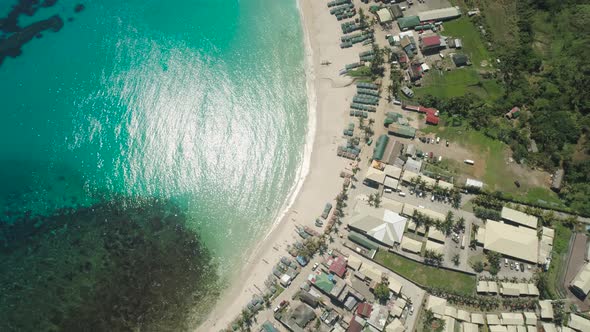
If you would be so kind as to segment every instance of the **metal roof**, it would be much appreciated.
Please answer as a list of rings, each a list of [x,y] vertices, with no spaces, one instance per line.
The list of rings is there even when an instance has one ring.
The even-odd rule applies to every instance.
[[[436,21],[449,19],[454,18],[461,16],[461,12],[459,7],[450,7],[420,12],[418,15],[419,21],[423,22],[428,21]]]
[[[536,229],[538,224],[538,217],[524,213],[507,207],[503,207],[501,213],[501,218],[530,228]]]
[[[484,246],[485,249],[495,251],[507,256],[513,257],[528,262],[537,264],[539,242],[536,231],[531,229],[513,226],[490,220],[489,219],[486,226]]]

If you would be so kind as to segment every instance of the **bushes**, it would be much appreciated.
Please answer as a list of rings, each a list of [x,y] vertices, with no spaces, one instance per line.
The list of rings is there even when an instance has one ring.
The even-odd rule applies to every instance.
[[[501,220],[501,215],[499,211],[495,210],[488,209],[477,206],[474,206],[473,209],[475,216],[481,219]]]

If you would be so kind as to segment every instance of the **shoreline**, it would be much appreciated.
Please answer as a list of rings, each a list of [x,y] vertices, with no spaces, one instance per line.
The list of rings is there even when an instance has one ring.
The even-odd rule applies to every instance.
[[[350,82],[335,84],[339,80],[338,69],[348,62],[352,62],[357,53],[351,53],[349,57],[343,56],[339,44],[339,26],[325,9],[325,5],[304,0],[296,0],[301,22],[304,47],[308,118],[303,161],[292,192],[266,235],[252,251],[242,268],[230,281],[230,286],[224,291],[205,321],[197,327],[198,331],[217,331],[225,328],[238,316],[254,294],[260,294],[267,276],[272,273],[272,269],[282,256],[289,256],[286,249],[299,238],[294,231],[296,225],[314,227],[315,218],[320,214],[326,202],[332,202],[341,189],[342,180],[338,173],[347,166],[348,161],[337,156],[336,150],[341,141],[341,131],[348,117],[346,111],[354,86],[348,87]],[[320,55],[330,58],[334,65],[325,67],[320,65]],[[325,38],[328,42],[322,42],[321,36]]]

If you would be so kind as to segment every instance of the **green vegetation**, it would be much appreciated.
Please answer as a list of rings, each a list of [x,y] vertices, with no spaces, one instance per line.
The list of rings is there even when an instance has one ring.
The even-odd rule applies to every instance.
[[[347,75],[352,77],[361,78],[371,77],[371,70],[369,67],[363,66],[356,69],[352,70],[347,73]]]
[[[447,270],[421,264],[396,254],[384,251],[379,251],[375,257],[375,261],[381,264],[391,270],[416,283],[426,287],[436,288],[464,295],[471,295],[475,293],[476,285],[476,281],[474,277],[466,274]]]
[[[390,292],[389,288],[386,284],[382,283],[378,283],[380,284],[377,284],[374,290],[374,293],[377,299],[382,303],[386,303],[390,296]]]
[[[468,17],[464,16],[461,18],[444,23],[444,35],[462,39],[463,47],[460,52],[468,56],[474,67],[481,68],[489,68],[492,64],[492,59],[490,53],[485,46],[484,42],[481,37],[480,33]]]
[[[547,282],[547,296],[552,299],[562,298],[562,293],[559,289],[559,283],[560,275],[563,274],[567,264],[567,255],[569,247],[569,243],[572,235],[572,230],[559,221],[550,226],[555,229],[555,234],[552,260],[548,272],[546,272]]]
[[[452,61],[448,58],[441,61],[447,66],[454,69],[450,71],[433,70],[425,77],[423,83],[424,87],[415,89],[417,97],[428,95],[432,95],[441,98],[447,98],[463,96],[466,93],[471,93],[485,99],[495,100],[503,94],[502,87],[498,84],[494,78],[493,68],[493,61],[478,31],[466,16],[444,24],[444,35],[461,39],[464,46],[461,50],[456,50],[457,53],[463,53],[468,56],[473,65],[462,68],[454,68]]]
[[[480,7],[483,16],[465,17],[445,24],[445,35],[456,35],[464,40],[464,52],[469,54],[473,63],[472,70],[479,69],[478,75],[495,77],[495,80],[483,80],[493,92],[499,92],[499,98],[487,98],[477,91],[465,87],[463,95],[458,95],[459,83],[473,84],[478,76],[461,74],[445,88],[436,84],[416,91],[422,103],[440,109],[447,117],[474,129],[494,141],[504,142],[497,151],[502,157],[487,160],[485,182],[494,184],[496,190],[515,192],[518,200],[537,203],[541,201],[550,207],[556,205],[560,198],[569,208],[586,215],[590,215],[590,147],[590,94],[587,88],[590,84],[590,50],[587,46],[590,42],[590,5],[580,0],[531,0],[515,1],[463,0],[458,3],[465,8]],[[511,184],[513,177],[493,170],[498,166],[502,169],[506,169],[504,161],[510,155],[516,162],[523,162],[551,172],[560,167],[564,167],[566,173],[564,187],[558,197],[547,190],[536,189],[526,194],[529,188],[516,190]],[[502,116],[514,107],[522,109],[517,120],[507,120]],[[495,65],[500,72],[480,72]],[[530,148],[534,139],[540,152],[533,152]],[[495,82],[500,82],[502,89],[494,90]],[[486,32],[482,33],[477,27],[481,25]],[[433,81],[437,81],[436,75],[431,75]],[[495,152],[490,144],[490,152]]]

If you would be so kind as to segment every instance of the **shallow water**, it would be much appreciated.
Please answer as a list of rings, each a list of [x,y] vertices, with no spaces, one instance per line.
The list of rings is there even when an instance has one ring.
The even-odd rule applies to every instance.
[[[295,0],[191,1],[103,1],[85,4],[85,10],[74,13],[75,1],[61,0],[51,7],[39,9],[32,17],[20,16],[19,25],[24,26],[57,14],[64,20],[64,27],[56,32],[46,31],[23,46],[21,56],[5,59],[0,66],[0,98],[2,102],[0,128],[0,222],[10,224],[35,216],[55,215],[56,210],[65,208],[82,209],[123,195],[126,201],[133,201],[133,197],[169,199],[185,217],[182,223],[197,232],[217,263],[222,276],[235,271],[244,254],[267,230],[291,191],[303,158],[307,113],[302,36]],[[0,6],[0,16],[8,11],[7,2],[17,2],[6,0]]]

